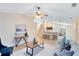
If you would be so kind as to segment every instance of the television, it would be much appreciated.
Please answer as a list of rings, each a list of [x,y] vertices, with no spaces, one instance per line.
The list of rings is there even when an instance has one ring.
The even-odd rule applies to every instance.
[[[52,30],[54,28],[50,27],[45,28],[48,30]]]

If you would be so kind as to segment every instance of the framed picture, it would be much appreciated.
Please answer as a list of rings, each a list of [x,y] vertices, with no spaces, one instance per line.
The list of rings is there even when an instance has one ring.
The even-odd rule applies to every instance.
[[[26,30],[26,24],[16,24],[15,27],[15,33],[18,34],[25,34]]]

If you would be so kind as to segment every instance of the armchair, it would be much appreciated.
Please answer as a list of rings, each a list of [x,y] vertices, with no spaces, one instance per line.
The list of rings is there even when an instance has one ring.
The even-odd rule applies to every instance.
[[[1,37],[0,39],[0,50],[1,56],[10,56],[13,52],[13,47],[8,47],[3,45],[1,41]]]

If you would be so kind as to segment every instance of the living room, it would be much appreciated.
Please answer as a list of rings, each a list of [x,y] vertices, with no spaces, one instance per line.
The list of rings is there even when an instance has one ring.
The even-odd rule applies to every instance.
[[[3,45],[8,47],[12,47],[12,54],[10,55],[15,56],[30,56],[26,51],[28,46],[28,48],[30,47],[33,51],[33,47],[35,49],[31,55],[38,56],[51,56],[58,55],[62,56],[63,51],[62,53],[60,52],[62,54],[56,53],[56,49],[60,49],[59,46],[63,43],[59,43],[63,37],[64,37],[70,41],[72,43],[71,46],[73,49],[70,50],[73,51],[74,51],[73,55],[77,55],[77,56],[79,55],[78,50],[79,48],[76,46],[78,46],[79,36],[78,38],[79,32],[78,34],[79,25],[78,27],[79,21],[78,19],[79,15],[79,11],[78,13],[79,7],[78,9],[79,4],[77,3],[78,4],[72,3],[38,3],[40,4],[36,3],[4,3],[0,4],[0,35],[1,41]],[[37,40],[38,39],[40,40],[38,41],[34,43],[35,45],[26,44],[31,41]],[[44,48],[42,45],[43,48],[40,48],[37,46],[42,44],[44,44]],[[27,31],[27,38],[24,37],[24,35]],[[38,44],[42,39],[43,42],[42,43]],[[76,44],[74,45],[72,47],[72,44]],[[63,54],[64,56],[67,54]],[[45,53],[43,52],[48,51]],[[77,51],[75,52],[74,50],[75,50]],[[27,39],[28,37],[28,41]],[[69,50],[68,52],[70,52]],[[75,46],[75,49],[74,48]]]

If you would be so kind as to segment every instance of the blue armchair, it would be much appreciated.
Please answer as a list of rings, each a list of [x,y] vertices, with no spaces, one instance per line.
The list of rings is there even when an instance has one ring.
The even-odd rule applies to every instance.
[[[9,47],[5,46],[1,43],[1,37],[0,39],[0,50],[1,56],[10,56],[13,52],[13,47]]]

